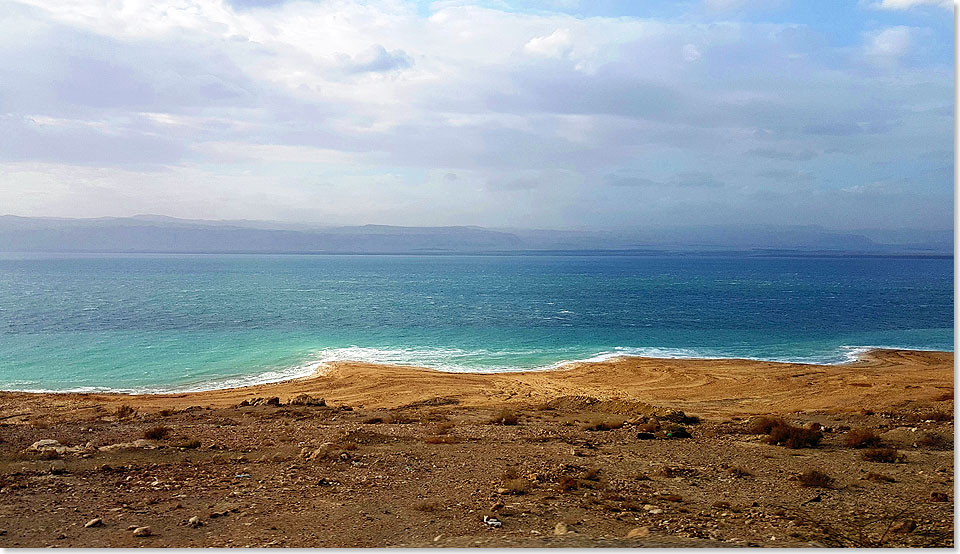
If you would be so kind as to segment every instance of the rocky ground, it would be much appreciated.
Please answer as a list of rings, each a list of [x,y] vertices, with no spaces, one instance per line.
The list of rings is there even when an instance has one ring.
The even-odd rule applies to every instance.
[[[0,426],[0,547],[171,547],[610,546],[953,546],[953,397],[951,392],[929,400],[905,400],[883,410],[829,411],[716,417],[633,401],[566,395],[543,401],[471,406],[451,397],[433,397],[393,408],[319,404],[318,398],[252,399],[221,407],[182,406],[156,410],[119,403],[101,404],[92,396],[82,410],[59,411],[55,405],[8,400]]]

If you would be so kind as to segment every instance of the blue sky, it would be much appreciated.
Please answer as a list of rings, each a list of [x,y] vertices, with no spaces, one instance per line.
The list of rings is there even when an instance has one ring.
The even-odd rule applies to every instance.
[[[696,224],[814,224],[832,228],[951,228],[953,220],[953,3],[942,0],[787,1],[703,0],[682,2],[543,0],[426,1],[128,0],[13,0],[0,4],[0,211],[19,215],[89,217],[150,213],[208,219],[263,219],[331,224],[470,225],[569,228],[609,228]]]

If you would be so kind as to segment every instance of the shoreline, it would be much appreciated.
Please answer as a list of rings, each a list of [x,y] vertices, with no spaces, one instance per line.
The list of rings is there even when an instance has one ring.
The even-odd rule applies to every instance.
[[[282,403],[302,393],[326,399],[328,403],[394,408],[439,397],[455,399],[459,405],[478,406],[545,402],[557,397],[582,395],[681,406],[703,413],[720,415],[819,410],[860,410],[869,404],[888,405],[905,400],[929,400],[953,390],[953,352],[897,349],[875,349],[859,352],[855,360],[840,364],[819,364],[767,361],[736,358],[656,358],[620,356],[602,361],[571,361],[549,370],[528,370],[509,372],[448,372],[424,367],[358,362],[322,362],[314,365],[311,374],[275,382],[189,392],[132,394],[120,392],[44,392],[0,391],[0,398],[8,405],[23,402],[51,402],[73,407],[128,404],[145,411],[191,406],[228,407],[258,397],[278,397]],[[0,407],[0,418],[12,417],[9,411]]]
[[[705,363],[727,361],[823,366],[843,366],[857,363],[876,352],[897,351],[953,355],[952,350],[882,346],[842,346],[838,348],[847,351],[842,360],[832,362],[806,361],[802,359],[749,357],[745,356],[654,355],[611,352],[603,352],[581,359],[561,360],[548,365],[528,368],[473,369],[436,367],[411,363],[401,363],[347,359],[321,360],[311,361],[286,369],[264,371],[254,374],[219,378],[194,384],[176,385],[165,388],[147,386],[137,389],[111,389],[88,386],[62,390],[46,389],[0,389],[0,393],[121,395],[136,396],[154,396],[208,393],[279,384],[322,376],[323,369],[343,365],[356,365],[415,369],[453,375],[492,375],[538,373],[564,370],[571,366],[594,363],[615,363],[627,359],[650,360],[687,360]],[[675,351],[688,350],[683,348],[667,348],[646,347],[634,349],[624,348],[624,350],[642,350]],[[232,384],[236,381],[249,381],[249,383]],[[276,376],[285,372],[290,374]]]

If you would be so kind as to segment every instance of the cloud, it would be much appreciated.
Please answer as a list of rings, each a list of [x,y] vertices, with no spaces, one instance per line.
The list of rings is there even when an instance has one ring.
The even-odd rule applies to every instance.
[[[911,27],[903,26],[895,26],[866,34],[864,49],[866,56],[881,63],[895,62],[909,53],[913,47],[913,35],[914,31]]]
[[[352,57],[345,54],[337,54],[337,60],[341,69],[345,72],[353,74],[360,73],[380,73],[410,68],[413,64],[413,59],[400,49],[388,51],[380,44],[376,44]]]
[[[902,13],[884,13],[885,27],[860,34],[873,25],[861,12],[830,25],[789,21],[790,10],[777,13],[776,23],[764,22],[756,2],[712,2],[713,16],[702,3],[673,4],[671,17],[638,17],[632,8],[606,17],[573,16],[525,3],[508,8],[497,2],[460,1],[423,6],[391,0],[317,2],[256,0],[155,2],[79,0],[53,2],[22,0],[0,5],[0,125],[0,164],[34,164],[14,175],[35,187],[51,186],[46,205],[5,193],[5,209],[14,212],[53,206],[77,216],[99,208],[49,184],[81,174],[87,191],[112,191],[111,209],[209,217],[303,217],[410,224],[455,223],[556,226],[707,220],[756,214],[772,219],[799,218],[787,206],[809,205],[802,217],[825,221],[838,190],[856,182],[880,182],[902,174],[930,194],[931,210],[953,199],[943,173],[931,170],[952,164],[952,152],[941,147],[953,137],[953,67],[936,49],[952,40],[952,29],[907,27]],[[816,180],[804,189],[807,199],[773,183],[775,171],[815,159]],[[881,222],[907,222],[926,197],[919,194],[915,210],[901,214],[894,203],[874,202],[870,216]],[[203,203],[211,213],[199,214],[190,202]]]
[[[891,10],[907,10],[919,7],[938,7],[950,10],[954,9],[954,0],[884,0],[872,6],[878,9]]]
[[[788,161],[805,161],[813,159],[816,155],[814,152],[808,150],[796,151],[786,151],[768,148],[755,148],[748,151],[747,154],[764,158]]]
[[[537,37],[533,38],[524,45],[524,49],[528,52],[539,55],[550,57],[562,57],[570,50],[572,43],[569,29],[558,29],[549,35]]]

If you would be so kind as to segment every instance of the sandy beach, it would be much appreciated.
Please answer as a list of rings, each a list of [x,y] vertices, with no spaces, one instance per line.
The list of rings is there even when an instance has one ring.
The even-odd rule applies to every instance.
[[[912,546],[953,544],[953,353],[876,349],[845,365],[814,365],[741,360],[622,358],[604,362],[571,364],[552,371],[481,374],[444,373],[421,368],[342,363],[323,365],[309,378],[251,387],[170,395],[0,393],[0,546],[588,546],[675,545]],[[784,428],[808,430],[820,438],[798,449],[778,441],[758,418],[781,419]],[[855,445],[855,431],[867,438]]]

